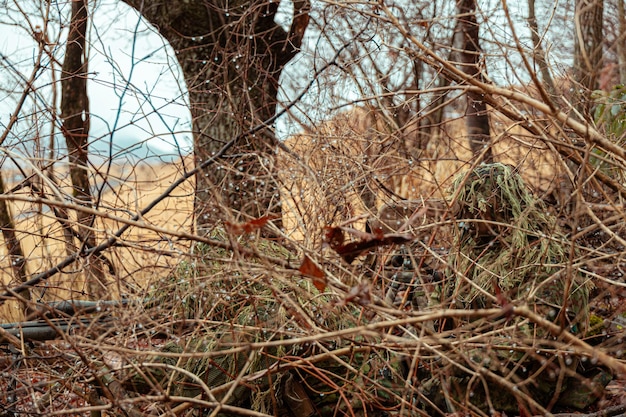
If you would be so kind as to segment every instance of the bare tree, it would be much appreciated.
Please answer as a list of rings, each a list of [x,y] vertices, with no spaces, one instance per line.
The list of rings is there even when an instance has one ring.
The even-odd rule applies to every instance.
[[[7,413],[68,414],[77,411],[131,415],[158,414],[373,416],[515,413],[545,415],[560,408],[585,410],[602,392],[608,373],[623,374],[621,331],[609,337],[620,307],[600,317],[602,337],[586,339],[590,308],[587,281],[608,287],[621,274],[623,184],[613,182],[620,196],[599,192],[592,204],[580,204],[580,222],[567,234],[560,231],[563,221],[530,190],[526,178],[554,181],[556,158],[574,158],[590,187],[603,180],[602,173],[587,169],[587,154],[617,167],[626,164],[626,152],[587,122],[578,121],[524,83],[543,78],[525,58],[534,56],[531,35],[492,38],[519,23],[519,10],[503,25],[504,8],[480,9],[477,0],[439,1],[317,2],[310,16],[313,27],[325,28],[317,42],[306,42],[300,68],[287,73],[285,63],[296,53],[309,17],[306,2],[294,2],[295,15],[286,31],[278,23],[277,1],[207,1],[137,2],[135,6],[168,39],[180,62],[193,106],[196,168],[174,161],[118,168],[109,159],[103,186],[85,196],[91,178],[66,178],[65,154],[32,152],[28,118],[43,114],[47,123],[58,121],[55,100],[41,84],[22,82],[31,101],[45,110],[14,112],[22,124],[4,150],[25,149],[21,162],[39,177],[36,190],[24,168],[1,195],[20,211],[0,225],[18,232],[35,273],[26,283],[2,290],[0,303],[73,267],[87,257],[106,254],[129,273],[117,280],[121,300],[40,305],[51,314],[32,326],[2,326],[0,337],[13,346],[0,360],[17,371],[0,378],[0,404]],[[72,25],[63,73],[63,117],[73,167],[101,175],[94,155],[86,156],[89,113],[83,82],[85,75],[85,0],[73,1]],[[289,91],[287,111],[302,112],[303,133],[279,144],[270,129],[278,90]],[[285,224],[294,217],[304,237],[286,233],[281,241],[248,235],[266,226],[268,217],[245,220],[278,211],[275,186],[280,182]],[[83,246],[63,256],[61,223]],[[32,244],[49,247],[50,264],[40,268]],[[85,239],[95,225],[106,231],[94,245]],[[238,221],[227,226],[231,240],[211,228],[222,221]],[[196,230],[209,236],[189,233],[195,186]],[[72,227],[75,211],[98,218]],[[305,79],[301,91],[291,91],[285,77]],[[415,127],[419,132],[415,153],[406,152]],[[146,94],[146,101],[160,117],[156,94]],[[26,214],[40,217],[42,227],[34,231]],[[62,335],[64,341],[37,346],[39,340]],[[91,37],[91,52],[107,43]],[[358,229],[372,215],[370,234]],[[609,310],[606,299],[620,299],[616,291],[597,306]],[[30,352],[23,340],[31,338],[38,349]],[[570,195],[586,196],[577,182]],[[124,62],[110,54],[110,62],[122,69]],[[144,176],[132,183],[127,169]],[[401,192],[389,185],[391,177],[399,180]],[[280,160],[273,162],[275,146],[281,146]],[[481,165],[477,155],[491,160],[498,163]],[[137,86],[129,75],[123,87]],[[35,10],[53,2],[33,2]],[[540,13],[536,27],[547,27]],[[69,293],[60,284],[59,299]],[[619,401],[611,389],[607,401]],[[420,152],[427,142],[433,153]],[[301,99],[308,88],[314,98]],[[95,69],[88,76],[101,82]],[[320,187],[298,187],[306,181]],[[56,16],[67,22],[63,9]]]
[[[280,212],[277,183],[272,175],[275,171],[274,157],[276,144],[271,128],[271,120],[276,111],[278,83],[282,69],[297,53],[308,22],[309,0],[293,2],[295,10],[290,29],[286,32],[275,20],[280,2],[268,1],[195,1],[145,2],[137,0],[126,0],[128,4],[137,9],[147,20],[153,24],[176,51],[189,92],[194,134],[194,148],[196,164],[202,164],[215,157],[230,140],[237,139],[236,144],[221,161],[196,176],[196,197],[194,205],[196,229],[201,234],[206,233],[215,223],[233,216],[226,208],[234,210],[234,215],[257,217]],[[251,134],[247,133],[260,124],[264,128]]]
[[[86,38],[88,22],[88,0],[77,0],[71,2],[71,18],[66,50],[62,70],[62,77],[61,82],[62,88],[61,111],[63,121],[62,130],[66,140],[68,151],[70,175],[73,189],[73,196],[78,204],[89,206],[93,205],[88,166],[89,162],[88,145],[90,119],[89,99],[87,94],[88,58],[86,47]],[[100,261],[95,256],[88,259],[89,264],[86,270],[88,291],[93,297],[100,298],[106,294],[105,277]],[[95,234],[93,230],[95,220],[95,216],[79,210],[77,214],[78,219],[81,250],[95,246]]]
[[[9,256],[9,260],[14,278],[18,283],[25,283],[28,277],[26,259],[20,242],[17,237],[15,225],[7,200],[0,200],[0,226],[5,245]],[[27,289],[18,293],[23,299],[27,300],[31,299],[30,293]],[[5,184],[0,174],[0,193],[5,193]],[[26,305],[24,310],[28,310],[28,305]]]
[[[617,60],[620,82],[622,85],[626,85],[626,14],[626,7],[624,4],[624,0],[617,0],[617,17],[619,22],[618,25],[618,33],[616,45],[617,53]]]
[[[589,117],[590,107],[590,95],[592,91],[598,88],[599,75],[603,65],[602,61],[603,51],[603,17],[604,7],[603,0],[577,0],[575,10],[574,57],[573,74],[574,80],[581,87],[577,96],[576,109],[585,117]]]
[[[462,71],[478,81],[484,81],[481,66],[481,49],[479,39],[479,27],[476,17],[476,0],[460,0],[457,4],[459,15],[458,14],[460,45],[460,59]],[[476,157],[483,154],[482,160],[486,162],[493,162],[493,152],[489,146],[490,138],[489,117],[487,111],[487,104],[480,93],[475,91],[468,91],[466,95],[467,101],[466,105],[465,120],[470,147]]]
[[[546,86],[547,92],[552,95],[556,95],[556,89],[552,75],[550,71],[549,64],[546,59],[545,53],[539,31],[536,14],[535,0],[528,0],[528,22],[534,47],[533,52],[533,57],[539,68],[539,71]]]

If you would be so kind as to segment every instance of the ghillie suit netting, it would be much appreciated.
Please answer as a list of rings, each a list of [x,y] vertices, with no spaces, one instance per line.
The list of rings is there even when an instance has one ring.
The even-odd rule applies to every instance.
[[[495,162],[481,165],[458,177],[452,187],[454,214],[458,223],[453,249],[449,255],[448,270],[442,283],[433,294],[433,308],[468,309],[468,318],[440,320],[433,327],[449,343],[442,347],[441,359],[430,364],[433,378],[423,384],[424,393],[439,407],[448,411],[469,409],[513,413],[524,409],[539,413],[558,408],[585,408],[599,397],[610,378],[609,374],[597,368],[584,357],[577,357],[569,348],[563,333],[559,334],[527,319],[506,314],[497,320],[472,319],[471,311],[489,308],[509,309],[513,306],[525,306],[542,318],[559,326],[560,330],[584,338],[589,322],[589,291],[592,284],[584,280],[574,263],[576,251],[573,243],[560,232],[556,219],[550,214],[542,202],[533,196],[513,167]]]

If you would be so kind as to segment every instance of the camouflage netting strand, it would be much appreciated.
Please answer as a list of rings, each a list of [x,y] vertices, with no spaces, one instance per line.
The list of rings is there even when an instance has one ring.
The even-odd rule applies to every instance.
[[[523,300],[534,304],[539,297],[549,310],[545,314],[555,314],[553,310],[567,304],[570,309],[571,325],[574,332],[585,332],[587,325],[588,297],[588,283],[583,284],[577,274],[571,270],[571,242],[565,239],[558,229],[556,218],[549,213],[543,203],[532,195],[520,177],[511,166],[496,163],[477,167],[468,175],[461,175],[454,183],[453,194],[458,193],[455,217],[461,222],[455,242],[456,253],[452,253],[450,265],[456,278],[454,299],[463,307],[485,308],[493,305],[497,291],[502,291],[508,299]],[[564,291],[566,284],[572,296],[564,301]]]
[[[498,163],[481,165],[456,179],[452,192],[458,225],[454,247],[449,256],[447,280],[434,295],[435,308],[476,309],[525,304],[542,317],[557,324],[564,330],[583,337],[588,327],[590,283],[584,281],[572,264],[576,256],[571,243],[559,232],[556,219],[548,213],[543,203],[531,194],[513,167]],[[538,412],[540,408],[565,407],[584,408],[597,399],[610,376],[587,365],[563,348],[562,339],[546,331],[536,324],[520,318],[506,317],[495,322],[463,320],[438,323],[438,330],[454,336],[454,342],[446,352],[446,360],[435,364],[434,378],[424,384],[424,388],[435,403],[450,411],[468,403],[481,410],[516,412],[522,407]],[[586,378],[595,376],[599,380],[595,386]]]

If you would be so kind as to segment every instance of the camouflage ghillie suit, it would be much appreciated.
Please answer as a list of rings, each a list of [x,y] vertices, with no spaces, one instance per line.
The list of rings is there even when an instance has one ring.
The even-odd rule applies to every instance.
[[[483,164],[455,180],[453,188],[455,215],[459,225],[450,255],[446,278],[434,295],[434,308],[481,309],[525,304],[538,314],[577,336],[583,336],[588,328],[589,283],[585,282],[570,262],[576,257],[571,243],[559,231],[555,218],[549,214],[541,201],[534,198],[513,168],[505,164]],[[597,392],[609,381],[603,373],[599,386],[592,386],[582,375],[581,362],[567,351],[559,337],[551,334],[536,324],[518,317],[503,317],[495,321],[467,319],[437,323],[437,329],[451,341],[444,359],[432,366],[432,379],[424,384],[424,392],[436,404],[449,411],[473,407],[487,411],[517,412],[522,407],[529,409],[554,406],[584,408],[597,398]],[[571,395],[576,389],[581,395]]]

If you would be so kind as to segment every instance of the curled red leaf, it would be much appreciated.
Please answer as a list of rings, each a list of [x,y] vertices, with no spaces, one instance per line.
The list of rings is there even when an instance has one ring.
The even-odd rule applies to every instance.
[[[333,250],[335,250],[340,247],[344,244],[344,234],[343,230],[339,227],[333,227],[329,226],[324,228],[324,242],[328,244]]]
[[[306,255],[304,255],[304,258],[299,270],[303,275],[311,277],[313,285],[322,293],[326,288],[327,282],[327,278],[323,270],[318,266]]]
[[[325,242],[343,258],[346,262],[350,264],[359,256],[365,252],[376,247],[394,244],[402,244],[412,241],[412,236],[404,234],[383,234],[379,231],[373,234],[360,231],[351,228],[337,227],[325,227]],[[344,244],[345,240],[344,231],[359,239]]]
[[[253,219],[246,222],[240,223],[233,223],[226,221],[224,223],[226,227],[230,232],[234,234],[239,235],[246,233],[250,233],[261,228],[265,226],[269,220],[277,219],[277,216],[273,215],[267,215],[259,218]]]

